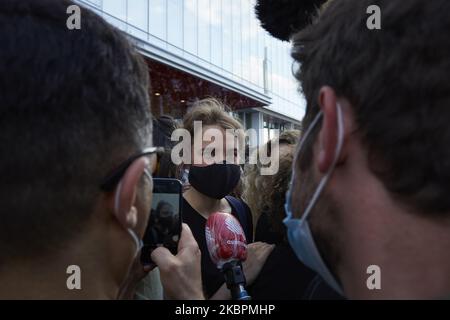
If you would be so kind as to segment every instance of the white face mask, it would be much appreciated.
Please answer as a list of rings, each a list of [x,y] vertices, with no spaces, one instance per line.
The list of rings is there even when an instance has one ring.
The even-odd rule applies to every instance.
[[[182,173],[182,176],[181,180],[183,184],[188,184],[189,182],[189,178],[188,180],[189,174],[189,169],[185,168]]]
[[[130,235],[132,238],[135,244],[136,249],[135,252],[134,257],[138,257],[137,256],[141,250],[143,246],[143,241],[138,236],[132,229],[128,228],[127,230]]]
[[[286,196],[285,210],[287,216],[283,221],[287,228],[288,238],[290,244],[299,259],[307,266],[315,271],[334,289],[343,296],[343,291],[340,285],[324,262],[316,245],[307,220],[310,213],[326,184],[331,174],[334,169],[340,154],[342,148],[344,133],[344,127],[342,111],[340,105],[337,103],[338,139],[335,154],[333,162],[325,176],[321,179],[317,188],[314,193],[312,198],[300,219],[296,219],[292,218],[291,200],[292,186],[292,182]],[[320,112],[313,121],[303,137],[298,150],[297,155],[301,152],[304,144],[310,133],[322,116],[322,112]]]

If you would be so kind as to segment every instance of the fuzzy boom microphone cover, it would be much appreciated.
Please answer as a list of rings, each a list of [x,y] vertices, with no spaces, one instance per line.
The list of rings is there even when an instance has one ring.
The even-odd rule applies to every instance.
[[[263,28],[273,36],[283,41],[289,41],[290,37],[293,33],[302,29],[312,22],[312,19],[322,5],[329,0],[258,0],[255,6],[256,16],[260,21]]]

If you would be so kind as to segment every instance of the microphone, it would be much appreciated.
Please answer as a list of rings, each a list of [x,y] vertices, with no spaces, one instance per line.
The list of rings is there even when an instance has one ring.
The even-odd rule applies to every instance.
[[[231,214],[221,212],[217,212],[210,215],[206,223],[205,233],[208,250],[212,260],[223,273],[227,287],[230,290],[233,300],[252,300],[245,288],[246,281],[241,262],[247,258],[247,246],[244,232],[238,220]]]

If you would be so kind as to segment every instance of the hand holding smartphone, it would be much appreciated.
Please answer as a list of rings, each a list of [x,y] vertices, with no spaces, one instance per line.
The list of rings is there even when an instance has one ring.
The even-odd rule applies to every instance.
[[[180,181],[176,179],[162,178],[153,178],[153,195],[152,206],[149,221],[143,239],[144,245],[141,252],[141,264],[146,265],[153,264],[151,257],[152,251],[158,247],[163,246],[176,255],[181,232],[182,215],[181,211],[182,205],[182,185]]]

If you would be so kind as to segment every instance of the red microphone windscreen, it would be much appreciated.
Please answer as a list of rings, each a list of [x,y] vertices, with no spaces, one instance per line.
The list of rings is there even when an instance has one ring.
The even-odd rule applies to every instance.
[[[247,246],[244,232],[238,220],[231,214],[221,212],[217,212],[210,215],[207,221],[205,231],[207,245],[212,261],[217,265],[219,269],[226,263],[235,260],[245,261],[247,254]]]

